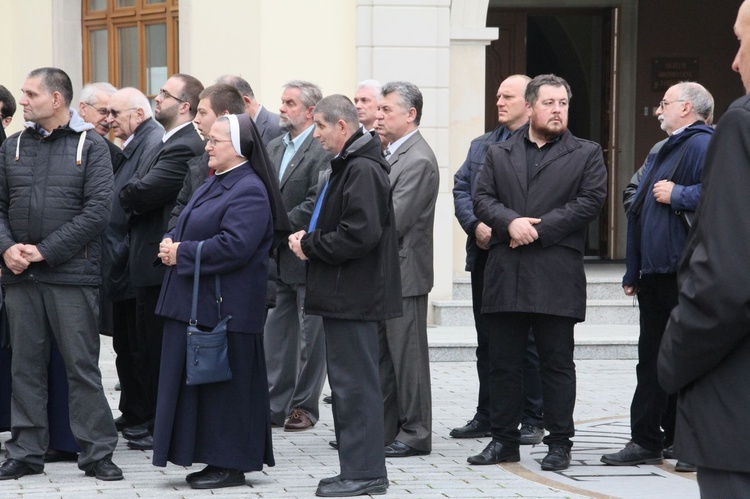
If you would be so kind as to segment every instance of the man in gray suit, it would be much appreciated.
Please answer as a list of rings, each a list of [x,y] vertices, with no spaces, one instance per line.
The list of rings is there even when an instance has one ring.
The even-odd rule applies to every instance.
[[[383,85],[377,116],[377,130],[387,147],[383,153],[391,166],[390,177],[398,239],[402,288],[403,317],[388,320],[379,332],[381,384],[384,398],[386,457],[404,457],[429,454],[431,450],[431,388],[426,324],[427,310],[427,296],[433,285],[433,222],[439,183],[438,163],[433,152],[418,130],[422,112],[423,95],[413,83],[394,81]]]
[[[272,425],[284,426],[285,431],[302,431],[313,427],[319,416],[319,400],[326,373],[324,336],[321,317],[304,315],[306,270],[304,262],[295,257],[289,248],[282,245],[279,249],[279,268],[277,283],[276,307],[269,310],[265,328],[264,343],[266,353]],[[281,97],[280,122],[288,133],[271,141],[268,146],[268,154],[279,176],[281,194],[293,232],[307,230],[316,199],[319,174],[328,168],[332,155],[324,151],[313,135],[313,110],[323,94],[317,86],[309,82],[295,80],[286,83]]]
[[[257,101],[252,88],[248,82],[242,77],[234,75],[223,75],[216,80],[216,83],[221,83],[234,86],[241,94],[245,103],[245,111],[253,120],[257,128],[264,146],[268,147],[270,141],[280,136],[286,132],[280,123],[280,116],[268,110]]]

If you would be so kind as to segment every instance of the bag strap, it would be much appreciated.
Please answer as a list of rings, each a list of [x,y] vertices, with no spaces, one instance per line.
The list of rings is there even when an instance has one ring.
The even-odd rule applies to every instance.
[[[193,326],[197,325],[197,308],[199,284],[200,272],[200,264],[202,248],[205,241],[200,241],[196,250],[193,289],[191,310],[191,314],[189,324]],[[217,311],[219,320],[221,320],[221,304],[222,300],[220,280],[220,276],[216,273],[215,278],[215,294],[217,305]]]

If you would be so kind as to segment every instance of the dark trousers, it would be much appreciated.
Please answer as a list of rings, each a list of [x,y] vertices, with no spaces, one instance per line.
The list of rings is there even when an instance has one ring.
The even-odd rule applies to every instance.
[[[11,405],[12,437],[6,444],[8,457],[22,461],[38,472],[44,468],[43,458],[49,442],[49,426],[47,410],[48,398],[47,384],[52,338],[56,340],[64,365],[69,385],[68,398],[70,427],[77,443],[82,449],[78,463],[80,469],[88,470],[99,460],[112,455],[118,439],[110,408],[103,391],[98,363],[99,356],[98,289],[93,286],[60,285],[29,281],[25,281],[6,286],[6,303],[10,327],[12,350],[12,401]]]
[[[490,399],[489,376],[490,365],[489,352],[489,341],[490,327],[485,316],[481,311],[484,282],[484,273],[489,252],[481,249],[477,251],[477,256],[471,276],[472,302],[473,312],[477,334],[477,347],[476,351],[479,388],[477,409],[473,419],[482,423],[490,423]],[[541,377],[539,371],[539,358],[532,330],[528,335],[528,345],[523,364],[524,392],[524,404],[521,423],[541,427],[543,423],[543,401]]]
[[[490,419],[493,439],[511,447],[519,446],[520,432],[518,428],[523,412],[524,396],[523,360],[528,346],[529,329],[533,329],[539,355],[544,403],[544,426],[550,433],[543,439],[546,445],[560,445],[570,448],[574,434],[573,414],[576,392],[575,364],[573,359],[574,347],[573,333],[575,322],[573,318],[533,313],[495,313],[486,315],[491,329],[489,337],[490,367]]]
[[[148,420],[146,397],[146,387],[149,379],[139,367],[146,365],[145,355],[142,346],[138,341],[136,322],[136,300],[133,298],[112,303],[113,329],[113,347],[116,354],[116,368],[121,387],[119,409],[128,422],[134,424],[139,424]]]
[[[136,287],[136,332],[138,348],[143,352],[142,359],[136,359],[137,365],[143,376],[145,386],[144,387],[143,403],[145,420],[153,423],[156,405],[164,324],[163,318],[154,314],[160,292],[161,286]]]
[[[665,445],[670,445],[673,439],[675,423],[674,407],[676,402],[676,397],[670,397],[659,385],[657,377],[657,358],[662,338],[672,309],[676,306],[678,298],[678,288],[675,274],[649,274],[641,277],[638,295],[640,314],[640,333],[638,347],[637,384],[631,405],[631,438],[636,444],[653,451],[662,450]]]
[[[332,406],[336,439],[339,445],[339,457],[342,479],[373,479],[387,476],[385,465],[384,446],[383,402],[380,385],[378,363],[378,322],[334,319],[323,317],[323,325],[325,333],[328,377],[332,392],[333,402]]]

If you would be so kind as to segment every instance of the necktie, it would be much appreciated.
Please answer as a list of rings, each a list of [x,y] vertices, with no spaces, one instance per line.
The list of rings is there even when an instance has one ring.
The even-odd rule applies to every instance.
[[[383,153],[383,157],[387,160],[388,160],[391,154],[391,153],[388,147],[387,147]]]

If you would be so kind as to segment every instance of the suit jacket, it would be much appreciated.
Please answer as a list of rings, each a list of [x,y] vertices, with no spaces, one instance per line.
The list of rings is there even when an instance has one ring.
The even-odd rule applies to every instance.
[[[267,147],[272,140],[284,134],[285,130],[279,125],[280,119],[279,115],[269,111],[263,106],[260,110],[257,118],[255,122],[257,128],[264,146]]]
[[[310,133],[300,146],[298,150],[288,165],[280,182],[280,189],[283,202],[287,212],[292,232],[300,230],[307,230],[316,200],[319,174],[328,168],[333,155],[323,150],[319,142]],[[279,279],[288,284],[304,284],[306,279],[306,270],[305,263],[295,256],[287,246],[283,244],[279,248]],[[285,150],[284,144],[280,136],[269,143],[267,150],[271,161],[277,173]]]
[[[103,255],[103,280],[106,296],[113,301],[118,301],[132,297],[133,293],[130,284],[130,277],[128,268],[129,250],[129,216],[122,207],[117,196],[112,201],[112,208],[109,225],[105,231],[105,241]],[[132,139],[124,149],[118,154],[117,162],[113,164],[114,176],[114,192],[119,192],[126,184],[130,182],[143,158],[148,156],[160,143],[164,130],[152,117],[138,126]]]
[[[600,213],[607,195],[607,173],[600,145],[575,137],[568,130],[549,147],[538,169],[530,180],[527,162],[527,125],[506,141],[490,146],[474,197],[474,210],[477,218],[492,228],[489,252],[485,275],[493,277],[484,281],[482,313],[517,312],[557,315],[581,321],[585,319],[586,301],[586,279],[583,264],[587,227]],[[533,243],[511,249],[508,225],[518,217],[541,218],[541,222],[534,226],[540,236]]]
[[[390,179],[398,240],[402,290],[402,297],[425,295],[433,288],[433,230],[435,207],[439,185],[439,173],[437,160],[432,150],[418,130],[398,148],[388,159],[391,165]]]
[[[221,318],[232,315],[227,327],[231,332],[262,334],[265,315],[268,255],[273,237],[273,224],[268,193],[261,179],[247,163],[223,175],[213,176],[198,189],[188,203],[175,228],[166,236],[180,242],[177,255],[177,265],[168,267],[165,276],[156,310],[157,314],[187,323],[190,318],[196,251],[199,241],[205,241],[201,256],[201,274],[197,315],[198,325],[211,328],[219,322],[215,294],[215,276],[219,274],[222,295]]]
[[[209,171],[208,160],[208,153],[204,152],[202,155],[192,158],[188,163],[188,172],[184,179],[183,185],[179,193],[174,207],[171,212],[168,224],[168,230],[172,230],[176,225],[179,216],[196,190],[204,183],[208,176]]]
[[[134,287],[157,286],[161,284],[164,273],[164,267],[152,265],[158,253],[158,246],[166,231],[171,212],[188,170],[188,161],[202,152],[204,148],[204,142],[195,128],[191,124],[181,129],[166,142],[158,145],[150,160],[142,162],[132,180],[121,189],[119,196],[122,207],[130,216],[130,251],[129,258],[131,281]]]

